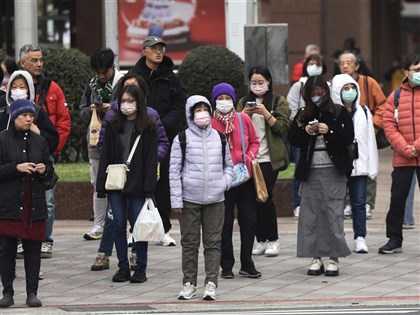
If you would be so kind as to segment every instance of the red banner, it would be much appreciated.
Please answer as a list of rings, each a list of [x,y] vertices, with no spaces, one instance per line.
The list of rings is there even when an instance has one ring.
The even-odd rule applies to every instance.
[[[120,66],[132,66],[140,57],[144,38],[150,35],[160,36],[167,44],[167,54],[177,64],[181,63],[184,57],[194,48],[204,45],[217,45],[226,46],[225,13],[224,0],[118,0],[118,9],[119,51]]]

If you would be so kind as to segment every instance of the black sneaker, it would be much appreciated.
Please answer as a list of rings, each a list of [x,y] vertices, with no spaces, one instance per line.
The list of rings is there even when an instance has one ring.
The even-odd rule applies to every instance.
[[[252,268],[242,269],[239,271],[239,275],[246,276],[249,278],[259,278],[261,277],[261,273],[254,268],[253,266]]]
[[[221,278],[226,279],[233,279],[234,277],[234,272],[233,274],[232,270],[228,269],[230,270],[222,270],[221,277]]]
[[[143,283],[147,281],[146,273],[145,270],[136,270],[132,276],[131,275],[130,282],[133,283]]]
[[[398,253],[402,253],[402,242],[393,239],[389,239],[389,241],[383,246],[379,248],[378,253],[383,254],[389,254]]]
[[[113,282],[122,282],[129,281],[131,276],[130,271],[129,269],[119,269],[115,274],[112,279]]]

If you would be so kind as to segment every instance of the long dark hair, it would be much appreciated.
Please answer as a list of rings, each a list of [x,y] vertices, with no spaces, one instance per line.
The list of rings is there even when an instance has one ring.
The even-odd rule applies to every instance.
[[[134,78],[137,82],[146,100],[146,104],[147,104],[147,100],[149,93],[149,89],[146,80],[138,74],[137,74],[133,72],[130,72],[126,74],[118,81],[116,88],[116,96],[120,95],[120,91],[123,89],[125,82],[129,79]]]
[[[150,127],[155,128],[156,126],[155,121],[148,116],[146,102],[142,91],[139,86],[133,85],[128,85],[121,88],[118,98],[118,110],[115,115],[111,121],[111,123],[115,128],[118,133],[123,133],[126,120],[126,116],[121,113],[120,109],[121,103],[121,99],[124,93],[130,94],[136,102],[137,108],[137,115],[135,120],[135,124],[134,128],[137,134],[143,134],[144,130]]]
[[[263,103],[269,111],[272,109],[273,93],[272,80],[272,76],[270,71],[267,67],[260,65],[251,68],[249,72],[248,77],[249,85],[251,80],[251,79],[254,74],[258,74],[262,76],[269,82],[268,90],[264,95]],[[258,97],[250,90],[248,96],[245,101],[254,101]]]
[[[298,119],[301,121],[308,117],[313,117],[315,111],[318,107],[312,100],[312,93],[315,87],[320,87],[324,90],[324,95],[319,106],[320,112],[329,112],[335,114],[336,110],[335,106],[330,96],[330,89],[327,82],[323,76],[319,75],[320,76],[315,76],[309,77],[303,88],[302,96],[305,102],[305,106],[302,110],[298,112]]]

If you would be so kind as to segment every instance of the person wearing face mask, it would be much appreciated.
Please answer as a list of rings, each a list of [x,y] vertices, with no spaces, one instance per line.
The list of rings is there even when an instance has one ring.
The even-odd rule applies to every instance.
[[[183,287],[177,298],[181,300],[189,300],[196,297],[198,261],[198,255],[200,244],[200,228],[202,231],[202,236],[204,249],[205,273],[205,289],[203,295],[203,300],[215,300],[218,281],[219,268],[221,253],[221,242],[225,208],[224,204],[225,192],[230,189],[234,178],[233,173],[233,166],[229,148],[226,144],[222,143],[220,134],[211,126],[211,104],[204,96],[194,95],[187,99],[185,110],[188,127],[184,132],[185,138],[185,148],[181,147],[181,135],[176,136],[171,147],[170,162],[170,173],[171,201],[172,211],[179,217],[181,235],[182,255]]]
[[[101,240],[99,246],[97,255],[94,262],[91,267],[91,271],[99,271],[109,269],[110,265],[109,258],[111,256],[114,243],[114,235],[112,215],[112,211],[109,207],[108,214],[105,218],[105,222]],[[166,155],[169,149],[169,142],[157,111],[150,107],[147,107],[147,115],[154,120],[157,126],[158,134],[158,162],[160,163]],[[133,73],[128,73],[122,77],[114,89],[113,94],[118,95],[123,88],[128,85],[134,85],[139,86],[145,98],[147,99],[148,93],[148,89],[147,84],[143,78],[137,74]],[[106,127],[119,110],[118,98],[111,103],[111,109],[106,112],[103,118],[97,149],[99,153],[102,151]],[[132,248],[132,252],[130,258],[129,258],[131,270],[136,270],[138,260],[142,261],[147,255],[147,247],[145,252],[140,252],[136,253],[134,248]]]
[[[418,185],[420,186],[420,54],[411,54],[405,60],[403,64],[405,78],[400,87],[399,104],[397,109],[395,105],[396,92],[394,91],[388,96],[383,117],[384,130],[388,140],[393,148],[393,166],[391,190],[390,204],[386,219],[386,236],[389,240],[385,245],[379,248],[379,254],[389,254],[402,252],[403,234],[402,230],[403,226],[405,204],[408,196],[414,173],[416,173]]]
[[[268,198],[266,202],[255,201],[257,209],[257,216],[256,245],[252,252],[253,255],[277,256],[280,249],[280,244],[278,236],[277,216],[276,207],[273,201],[273,189],[277,179],[280,169],[284,169],[286,152],[283,137],[285,137],[290,124],[290,109],[284,97],[273,92],[272,79],[269,69],[263,66],[257,66],[250,69],[248,77],[250,85],[250,90],[249,95],[238,101],[237,110],[249,115],[251,118],[260,140],[260,147],[258,153],[255,157],[260,166],[265,182],[268,194]],[[257,103],[251,106],[247,105],[249,101]]]
[[[287,95],[287,101],[291,111],[290,119],[292,122],[297,112],[297,111],[305,105],[303,98],[302,92],[304,85],[309,77],[319,75],[325,75],[327,71],[327,67],[321,55],[317,54],[311,54],[304,59],[303,68],[303,76],[299,78],[299,80],[293,84],[289,91]],[[301,183],[296,177],[296,174],[294,174],[292,191],[293,197],[293,210],[294,218],[297,220],[299,216],[300,204],[299,188]],[[293,157],[295,162],[299,160],[300,154],[300,149],[293,146]]]
[[[148,116],[145,98],[140,88],[134,85],[129,85],[122,88],[118,96],[119,110],[111,120],[106,122],[105,136],[99,162],[96,186],[96,190],[99,198],[104,198],[107,194],[112,209],[115,245],[117,253],[119,269],[112,278],[112,282],[122,282],[129,281],[133,283],[142,283],[147,281],[146,273],[147,263],[147,242],[133,242],[136,253],[146,253],[138,260],[135,272],[131,275],[127,252],[128,248],[126,235],[127,229],[127,216],[131,226],[133,226],[146,200],[153,197],[156,188],[157,178],[157,152],[158,134],[155,121]],[[105,190],[105,184],[107,175],[106,170],[109,164],[120,164],[126,162],[137,136],[141,136],[130,164],[130,170],[127,174],[127,180],[123,190]]]
[[[114,53],[110,48],[95,51],[90,57],[90,62],[91,68],[95,71],[96,75],[91,79],[84,92],[79,106],[80,110],[80,116],[88,127],[92,116],[92,111],[95,109],[99,119],[102,120],[106,112],[110,110],[112,98],[111,97],[113,89],[124,74],[115,69],[114,58]],[[93,192],[93,206],[94,220],[93,225],[82,237],[87,240],[99,240],[102,236],[107,208],[107,202],[106,198],[98,198],[95,189]],[[97,145],[90,142],[90,133],[89,126],[86,135],[91,182],[94,188],[96,184],[96,178],[99,162],[99,153],[97,149]]]
[[[335,104],[343,105],[349,112],[352,117],[354,128],[355,137],[353,147],[353,169],[347,185],[349,193],[350,204],[352,209],[353,215],[354,251],[359,254],[368,253],[368,249],[365,238],[367,233],[366,226],[366,213],[365,209],[367,190],[367,178],[376,179],[378,171],[378,153],[374,128],[371,114],[368,108],[359,104],[360,97],[359,86],[355,80],[347,74],[340,74],[335,76],[332,81],[332,98]]]
[[[325,272],[325,276],[339,276],[339,266],[338,257],[347,257],[351,253],[345,240],[343,210],[346,191],[347,176],[350,176],[353,166],[348,150],[348,145],[352,144],[354,139],[354,128],[350,114],[345,107],[334,103],[330,97],[330,89],[323,76],[314,76],[308,78],[303,90],[303,97],[306,105],[299,110],[293,121],[288,133],[288,138],[291,144],[301,149],[300,159],[297,163],[296,177],[301,181],[300,193],[301,200],[297,239],[297,257],[313,257],[307,275],[320,275]],[[329,257],[328,265],[325,269],[321,257]]]
[[[230,279],[234,278],[233,266],[235,262],[232,238],[234,218],[234,209],[236,204],[237,212],[237,219],[240,229],[241,240],[240,259],[240,265],[239,275],[251,278],[260,278],[261,274],[255,267],[252,257],[252,251],[256,230],[256,217],[255,190],[252,178],[247,181],[225,192],[225,215],[222,233],[221,254],[221,261],[220,263],[222,270],[221,278]],[[233,87],[227,83],[221,83],[214,86],[212,90],[212,101],[216,109],[213,116],[212,123],[213,128],[225,134],[227,139],[232,158],[233,164],[240,163],[246,163],[249,174],[253,175],[251,165],[253,157],[257,156],[260,145],[259,138],[251,119],[248,115],[237,113],[234,109],[234,104],[236,97]],[[242,119],[244,142],[246,160],[245,162],[242,147],[240,119],[239,114]]]

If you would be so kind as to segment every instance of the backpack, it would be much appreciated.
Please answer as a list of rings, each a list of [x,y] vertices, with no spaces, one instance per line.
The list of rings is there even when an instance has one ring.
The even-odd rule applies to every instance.
[[[288,140],[287,135],[287,131],[285,131],[281,136],[282,140],[283,140],[285,152],[284,153],[284,160],[285,164],[281,167],[280,166],[279,171],[283,171],[287,169],[290,163],[291,159],[292,149],[291,151],[291,146]],[[273,107],[274,109],[274,104],[278,104],[280,100],[280,96],[277,94],[276,94],[273,101]]]
[[[186,150],[187,141],[186,140],[186,134],[185,129],[178,134],[182,155],[182,166],[184,165]],[[225,165],[226,144],[226,138],[225,134],[221,132],[216,130],[218,133],[219,134],[222,145],[222,153],[223,165]]]

